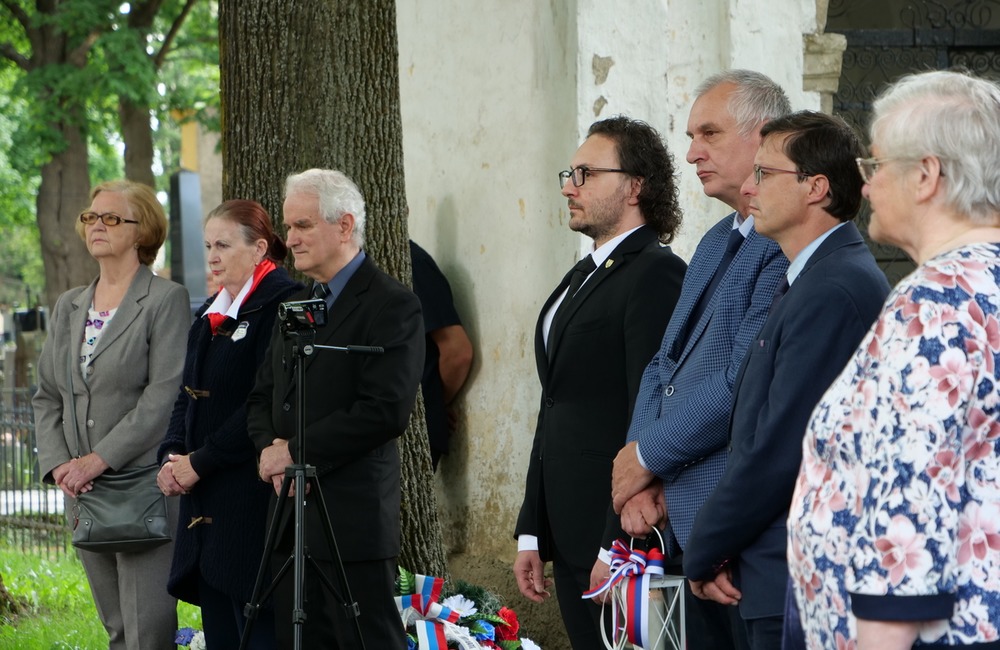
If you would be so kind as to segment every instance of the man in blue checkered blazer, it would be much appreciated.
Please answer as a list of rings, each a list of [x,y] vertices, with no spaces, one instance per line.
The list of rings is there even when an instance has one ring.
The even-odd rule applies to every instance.
[[[757,234],[740,188],[752,171],[762,123],[791,111],[786,95],[773,81],[756,72],[734,70],[715,75],[700,86],[688,120],[688,135],[692,138],[686,161],[695,165],[705,193],[726,203],[735,210],[710,229],[701,240],[690,263],[679,300],[658,351],[643,373],[626,444],[615,460],[612,490],[614,511],[620,514],[624,531],[640,535],[667,518],[666,544],[674,552],[685,547],[696,513],[718,483],[725,468],[728,424],[733,386],[744,354],[763,324],[775,290],[789,264],[775,243]],[[747,648],[746,636],[735,609],[694,598],[689,591],[685,595],[688,648]],[[598,561],[591,579],[595,581],[607,572],[607,565]]]

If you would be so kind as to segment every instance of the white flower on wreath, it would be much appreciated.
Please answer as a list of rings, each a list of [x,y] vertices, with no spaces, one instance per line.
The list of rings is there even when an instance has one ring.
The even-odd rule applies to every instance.
[[[477,608],[474,602],[461,594],[457,594],[446,598],[442,603],[443,606],[448,608],[453,611],[458,612],[460,617],[466,617],[477,613]]]
[[[190,650],[207,650],[207,647],[203,631],[198,631],[193,637],[191,641],[189,646]]]

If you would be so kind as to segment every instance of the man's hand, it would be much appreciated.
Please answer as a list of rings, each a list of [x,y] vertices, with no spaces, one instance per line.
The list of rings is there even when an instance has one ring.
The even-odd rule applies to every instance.
[[[185,489],[176,479],[173,474],[174,464],[168,461],[162,465],[157,475],[157,484],[163,494],[167,496],[176,496],[187,493]]]
[[[54,479],[65,494],[75,498],[78,494],[90,491],[93,487],[93,480],[110,467],[100,456],[92,452],[82,457],[73,459],[57,468],[53,472]]]
[[[262,450],[259,463],[259,477],[266,482],[271,482],[274,487],[276,494],[280,494],[281,485],[283,481],[285,468],[293,463],[288,446],[288,441],[280,438],[275,438],[271,445]],[[294,496],[294,483],[290,488],[288,496]]]
[[[194,469],[190,461],[190,454],[183,455],[169,454],[167,465],[172,466],[172,475],[176,482],[183,488],[185,492],[189,492],[200,479],[200,477]]]
[[[591,573],[589,590],[593,590],[599,586],[610,577],[610,565],[598,559],[593,566]],[[594,603],[601,604],[607,602],[610,596],[610,589],[591,599]]]
[[[651,483],[655,477],[653,473],[643,467],[639,462],[637,452],[637,442],[631,442],[626,445],[617,455],[614,461],[612,476],[612,492],[613,506],[616,513],[620,514],[626,502]]]
[[[548,589],[551,585],[552,581],[544,578],[544,564],[540,558],[539,551],[519,551],[514,563],[513,569],[519,590],[525,597],[539,604],[550,595]]]
[[[621,512],[621,524],[624,531],[632,537],[643,539],[655,528],[662,529],[666,523],[666,507],[662,481],[656,479],[652,483],[626,502]]]
[[[710,581],[689,581],[692,592],[695,596],[705,600],[711,600],[724,605],[737,605],[742,597],[741,592],[732,585],[732,576],[731,569],[727,566]]]

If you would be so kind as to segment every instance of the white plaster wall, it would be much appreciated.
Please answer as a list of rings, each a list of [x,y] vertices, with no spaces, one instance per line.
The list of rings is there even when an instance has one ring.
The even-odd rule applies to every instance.
[[[439,470],[438,491],[450,551],[462,551],[471,539],[483,553],[498,555],[510,548],[514,519],[521,497],[537,408],[538,390],[533,351],[533,326],[543,300],[575,258],[577,240],[566,228],[567,215],[556,177],[576,146],[575,50],[568,35],[575,30],[573,16],[564,2],[544,3],[519,0],[486,0],[479,2],[401,0],[397,2],[405,163],[411,236],[433,255],[451,283],[458,307],[473,340],[477,356],[467,390],[461,398],[464,422]]]
[[[468,386],[459,403],[464,418],[451,455],[443,460],[436,483],[449,550],[512,557],[515,549],[510,536],[521,499],[539,392],[533,357],[533,327],[544,299],[589,242],[567,230],[565,202],[559,193],[555,174],[566,167],[587,128],[594,121],[620,112],[648,121],[663,133],[679,170],[685,221],[673,249],[688,259],[704,230],[730,210],[704,195],[690,165],[685,162],[687,117],[697,85],[708,75],[733,66],[760,70],[784,85],[795,108],[819,108],[819,97],[802,91],[802,35],[815,29],[815,0],[625,0],[615,3],[586,0],[543,2],[539,0],[397,0],[405,165],[411,236],[431,253],[451,282],[458,306],[478,354]]]

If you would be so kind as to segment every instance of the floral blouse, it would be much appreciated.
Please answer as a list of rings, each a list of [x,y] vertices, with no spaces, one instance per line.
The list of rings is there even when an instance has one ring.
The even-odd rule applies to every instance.
[[[1000,358],[1000,245],[974,244],[941,255],[920,266],[891,292],[881,315],[849,363],[814,410],[804,441],[804,454],[790,512],[788,557],[794,592],[809,648],[853,649],[856,636],[856,619],[928,621],[920,628],[918,644],[967,645],[1000,640]]]

